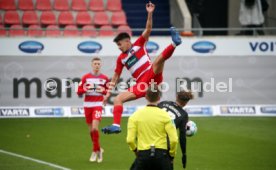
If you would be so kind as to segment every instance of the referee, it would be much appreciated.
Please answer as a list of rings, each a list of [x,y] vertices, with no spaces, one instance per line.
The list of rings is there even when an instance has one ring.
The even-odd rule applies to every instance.
[[[131,150],[134,151],[137,156],[137,170],[167,170],[171,168],[171,161],[173,157],[175,157],[178,140],[176,129],[174,123],[171,119],[169,115],[163,110],[157,107],[157,104],[160,98],[161,94],[159,90],[157,85],[149,87],[146,93],[146,98],[148,102],[147,106],[137,111],[130,117],[128,121],[127,138],[127,142]],[[169,149],[168,151],[167,134],[169,139]]]
[[[163,101],[158,104],[158,107],[163,109],[168,112],[170,116],[174,121],[177,129],[179,129],[179,139],[180,145],[182,152],[182,165],[185,170],[186,166],[187,159],[186,152],[186,124],[189,118],[187,113],[183,108],[189,101],[189,100],[193,99],[193,94],[189,91],[181,91],[177,93],[176,100],[175,102],[171,101]],[[131,170],[137,170],[137,160],[135,160],[130,169]],[[173,170],[173,164],[171,164],[171,169],[169,170]]]

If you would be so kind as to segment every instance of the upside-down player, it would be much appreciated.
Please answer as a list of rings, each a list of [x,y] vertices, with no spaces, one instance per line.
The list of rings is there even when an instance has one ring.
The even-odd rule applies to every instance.
[[[145,85],[149,85],[150,82],[153,81],[159,84],[161,83],[163,78],[162,75],[163,70],[165,61],[171,57],[176,47],[181,44],[181,39],[178,33],[174,28],[171,28],[172,43],[166,47],[164,51],[155,59],[153,63],[151,61],[145,49],[145,45],[149,38],[152,28],[152,15],[155,8],[155,5],[150,2],[146,4],[146,8],[148,15],[145,29],[142,34],[132,45],[129,34],[125,33],[120,33],[115,37],[114,41],[122,52],[117,59],[117,63],[116,67],[115,72],[110,83],[109,89],[115,86],[116,83],[120,76],[124,66],[130,71],[132,77],[136,79],[136,84],[128,89],[128,91],[120,93],[114,100],[114,104],[113,115],[114,117],[113,124],[102,129],[103,133],[109,134],[121,132],[120,123],[123,110],[123,103],[140,98],[145,96],[146,91],[147,87],[142,90],[138,88],[141,87],[141,84]],[[105,97],[105,103],[110,94],[108,91]]]
[[[101,59],[96,57],[92,59],[91,63],[92,71],[88,73],[83,76],[78,88],[77,95],[81,95],[85,94],[84,102],[83,107],[84,105],[84,110],[87,126],[88,124],[91,139],[93,144],[92,152],[91,156],[89,160],[93,162],[97,161],[98,163],[102,162],[103,158],[103,150],[100,146],[99,137],[99,132],[98,127],[101,120],[104,95],[106,94],[107,89],[108,77],[100,72],[101,66]]]

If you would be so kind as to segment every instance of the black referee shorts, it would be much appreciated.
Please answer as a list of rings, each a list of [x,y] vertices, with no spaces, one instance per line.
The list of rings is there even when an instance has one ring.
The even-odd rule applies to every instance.
[[[155,155],[153,156],[151,156],[151,154],[150,150],[138,151],[137,158],[131,168],[131,169],[140,170],[170,170],[172,167],[170,158],[168,154],[168,151],[164,149],[155,149]]]

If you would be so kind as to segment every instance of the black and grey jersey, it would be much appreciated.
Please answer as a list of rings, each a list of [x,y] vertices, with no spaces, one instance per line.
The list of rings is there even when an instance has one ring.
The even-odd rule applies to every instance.
[[[181,147],[182,153],[182,160],[183,168],[187,167],[186,166],[186,128],[186,124],[188,121],[188,113],[180,106],[175,102],[169,101],[163,101],[158,104],[158,106],[166,111],[167,111],[170,116],[174,121],[177,129],[179,129],[179,142]]]

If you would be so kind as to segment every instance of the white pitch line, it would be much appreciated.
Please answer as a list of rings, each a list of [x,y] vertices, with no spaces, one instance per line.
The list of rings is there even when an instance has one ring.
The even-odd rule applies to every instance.
[[[2,153],[16,157],[17,157],[28,160],[42,164],[52,167],[63,170],[71,170],[71,169],[64,167],[54,164],[40,160],[25,156],[10,152],[6,151],[0,149],[0,153]]]

